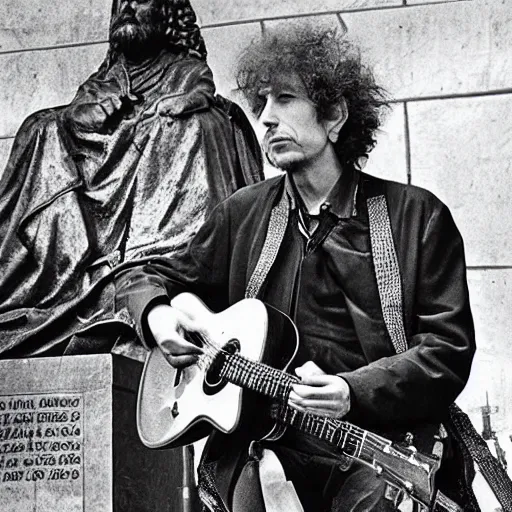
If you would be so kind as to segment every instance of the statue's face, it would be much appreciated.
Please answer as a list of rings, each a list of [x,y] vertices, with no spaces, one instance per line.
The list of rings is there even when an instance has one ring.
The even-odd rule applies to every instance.
[[[147,54],[149,50],[161,50],[162,46],[163,37],[165,33],[165,20],[161,6],[160,0],[121,0],[120,7],[118,12],[113,18],[110,30],[110,41],[116,50],[129,56],[135,56],[138,54]]]

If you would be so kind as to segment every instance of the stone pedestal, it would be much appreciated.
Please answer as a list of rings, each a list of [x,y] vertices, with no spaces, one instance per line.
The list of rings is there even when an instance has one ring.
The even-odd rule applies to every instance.
[[[98,355],[0,361],[0,511],[16,512],[164,512],[180,510],[180,490],[182,470],[181,450],[149,450],[141,444],[136,431],[135,410],[138,383],[142,368],[142,364],[122,356]]]

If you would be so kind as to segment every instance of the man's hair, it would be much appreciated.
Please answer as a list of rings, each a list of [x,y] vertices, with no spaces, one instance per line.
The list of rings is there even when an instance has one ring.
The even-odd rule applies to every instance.
[[[348,109],[348,118],[340,133],[335,145],[336,153],[342,164],[360,167],[359,160],[367,156],[375,144],[375,133],[381,123],[382,109],[389,106],[384,89],[376,84],[371,70],[361,63],[359,51],[352,43],[338,35],[335,29],[324,30],[306,25],[268,33],[260,40],[252,43],[242,54],[239,60],[237,70],[237,84],[255,114],[261,111],[263,100],[257,93],[261,88],[278,84],[283,75],[295,73],[302,79],[309,97],[315,103],[319,119],[327,118],[333,107],[345,99]]]

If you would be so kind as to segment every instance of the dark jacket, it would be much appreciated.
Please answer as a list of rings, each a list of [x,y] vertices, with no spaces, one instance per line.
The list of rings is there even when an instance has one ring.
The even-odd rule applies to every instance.
[[[475,349],[474,331],[469,302],[463,244],[448,208],[432,194],[417,187],[382,180],[360,173],[357,202],[358,216],[346,223],[346,234],[354,250],[341,254],[345,299],[369,365],[343,375],[351,389],[351,410],[346,419],[365,427],[387,430],[397,426],[410,426],[444,419],[448,407],[462,390],[468,378]],[[218,206],[182,256],[173,260],[155,259],[146,266],[125,271],[117,279],[117,309],[131,316],[134,327],[147,345],[153,342],[145,326],[145,316],[152,304],[168,300],[184,289],[198,294],[215,310],[221,310],[243,298],[246,286],[258,260],[266,234],[271,208],[283,192],[284,180],[282,176],[240,190]],[[400,355],[396,355],[384,324],[371,256],[361,259],[358,249],[369,235],[367,219],[366,197],[383,193],[386,197],[401,275],[404,301],[404,320],[409,349]],[[283,304],[272,304],[279,309],[288,302],[283,299]],[[289,291],[283,289],[283,298]]]

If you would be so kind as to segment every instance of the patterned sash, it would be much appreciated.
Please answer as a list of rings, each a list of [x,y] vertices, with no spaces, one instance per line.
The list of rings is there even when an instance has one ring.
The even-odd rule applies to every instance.
[[[277,204],[272,209],[266,236],[260,256],[246,288],[245,294],[245,298],[256,298],[275,260],[283,239],[288,222],[290,206],[288,196],[284,189],[282,195]]]

